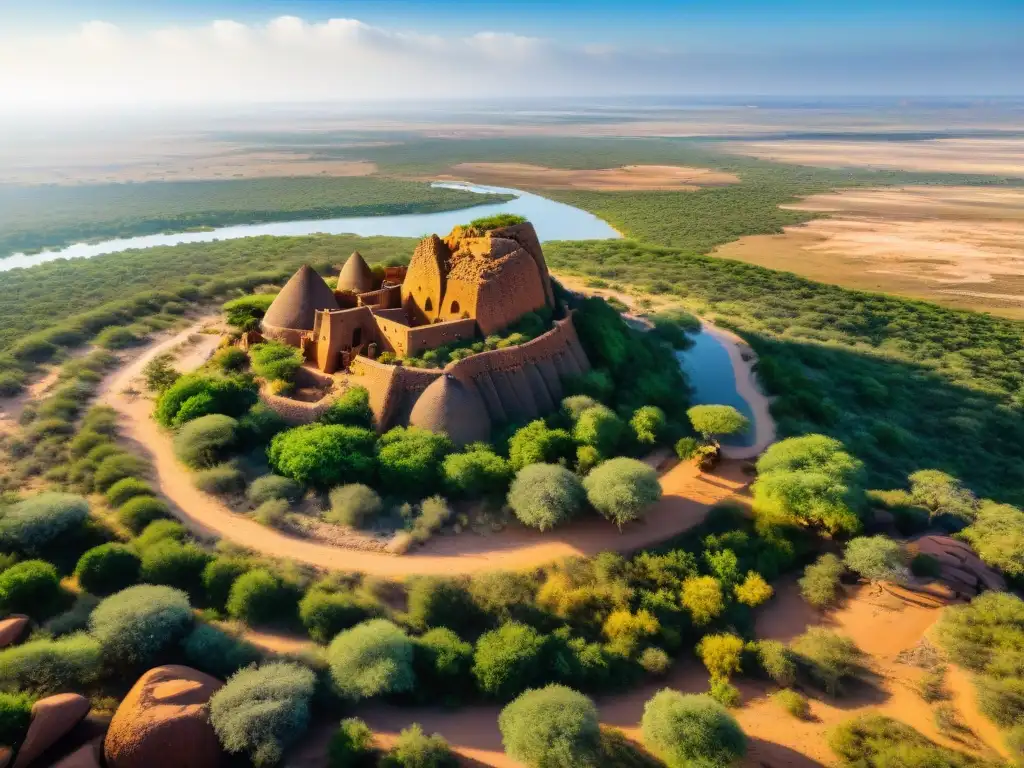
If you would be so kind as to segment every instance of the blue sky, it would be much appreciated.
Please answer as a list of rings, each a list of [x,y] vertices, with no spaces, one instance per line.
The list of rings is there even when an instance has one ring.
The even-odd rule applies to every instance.
[[[172,101],[403,97],[455,91],[469,95],[492,88],[498,76],[515,95],[688,93],[790,95],[1024,95],[1024,0],[818,0],[675,0],[472,1],[468,0],[176,0],[35,0],[0,0],[0,91],[8,84],[27,99],[82,97],[101,101],[156,99],[158,88]]]

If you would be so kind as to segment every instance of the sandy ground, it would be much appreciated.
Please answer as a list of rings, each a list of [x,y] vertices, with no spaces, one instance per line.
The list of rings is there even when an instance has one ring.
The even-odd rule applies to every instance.
[[[694,191],[702,187],[739,183],[739,178],[733,174],[701,168],[657,165],[636,165],[594,170],[569,170],[519,163],[460,163],[451,167],[450,174],[441,177],[492,185],[546,189],[580,189],[598,191],[648,191],[659,190]]]
[[[1002,189],[982,187],[929,187],[858,189],[812,196],[789,208],[827,213],[827,217],[785,229],[784,234],[748,236],[718,248],[714,255],[794,272],[817,280],[867,290],[876,290],[922,298],[957,307],[988,311],[1013,317],[1024,317],[1024,189]]]
[[[837,763],[827,744],[828,733],[838,724],[865,712],[878,712],[907,723],[939,743],[963,750],[965,745],[948,740],[935,729],[932,708],[920,698],[915,687],[925,670],[896,660],[901,651],[916,647],[941,615],[941,609],[923,608],[896,601],[870,585],[855,588],[841,608],[821,615],[801,600],[794,579],[779,585],[776,596],[758,612],[756,636],[788,642],[811,626],[820,625],[851,637],[866,654],[866,682],[854,686],[841,698],[831,699],[813,690],[809,692],[812,718],[805,721],[792,718],[767,697],[774,688],[762,682],[737,679],[744,703],[735,713],[750,742],[745,768],[806,768]],[[454,711],[423,707],[399,707],[373,703],[357,713],[375,730],[382,745],[391,744],[399,731],[417,721],[428,732],[441,733],[470,765],[518,768],[519,764],[504,754],[497,722],[499,706],[484,706]],[[666,678],[644,684],[628,692],[596,699],[603,725],[620,729],[631,739],[640,741],[639,723],[645,702],[664,686],[690,693],[707,692],[707,672],[694,658],[677,663]],[[952,666],[948,680],[952,703],[966,724],[982,739],[976,751],[994,758],[1002,745],[996,729],[979,715],[967,674]],[[331,731],[329,726],[313,731],[304,744],[287,762],[293,768],[322,768],[326,741]]]
[[[213,318],[207,318],[176,335],[151,346],[107,380],[100,392],[100,400],[116,408],[123,416],[123,434],[137,452],[153,461],[155,485],[171,504],[176,515],[200,536],[224,539],[262,553],[323,568],[356,571],[387,577],[402,577],[414,574],[453,574],[502,569],[526,569],[569,556],[591,555],[608,550],[628,551],[651,545],[698,525],[712,506],[739,495],[750,481],[738,462],[724,462],[715,474],[703,474],[690,464],[677,464],[662,475],[663,498],[649,510],[643,522],[626,528],[622,534],[599,517],[580,520],[553,533],[511,527],[492,537],[465,534],[437,537],[415,553],[402,556],[352,550],[288,536],[231,511],[219,500],[196,489],[187,470],[174,457],[171,439],[151,418],[152,401],[130,391],[141,391],[139,376],[146,363],[155,356],[175,348]],[[200,336],[205,354],[213,351],[219,337]],[[205,359],[203,352],[193,352],[195,363]],[[179,360],[179,368],[188,368]]]
[[[1018,176],[1024,176],[1024,138],[953,138],[918,141],[808,141],[800,140],[735,142],[722,146],[729,151],[775,161],[827,167],[866,167],[913,171],[967,173]]]

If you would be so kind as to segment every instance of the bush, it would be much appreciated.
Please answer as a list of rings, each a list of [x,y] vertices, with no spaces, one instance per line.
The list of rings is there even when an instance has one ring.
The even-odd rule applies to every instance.
[[[131,499],[121,506],[117,513],[117,519],[132,532],[138,534],[152,522],[170,517],[170,509],[164,501],[150,497],[140,496]]]
[[[442,474],[443,486],[446,492],[456,497],[474,498],[484,496],[506,494],[511,479],[512,471],[509,462],[486,447],[471,447],[463,453],[454,453],[446,456],[442,463]]]
[[[640,518],[644,511],[661,497],[661,488],[656,471],[648,465],[634,459],[621,457],[609,460],[599,465],[588,474],[583,483],[590,504],[605,517],[615,523],[621,529],[623,524]]]
[[[753,646],[760,666],[772,681],[781,686],[788,687],[795,684],[797,676],[797,668],[791,651],[782,642],[771,640],[759,640]]]
[[[981,505],[973,522],[958,535],[969,542],[984,562],[1014,578],[1024,577],[1024,511],[1012,506],[985,501]]]
[[[803,577],[798,581],[803,598],[812,606],[819,609],[823,609],[834,605],[839,595],[840,580],[845,568],[841,560],[835,554],[824,554],[816,562],[805,569]]]
[[[0,692],[0,743],[17,746],[21,744],[27,734],[31,718],[31,712],[34,701],[29,695],[22,693],[10,693]]]
[[[194,469],[211,467],[224,459],[236,444],[238,423],[235,419],[221,414],[210,414],[193,420],[183,425],[174,438],[174,449],[176,457],[187,466]]]
[[[110,326],[99,331],[94,338],[94,342],[99,346],[105,349],[114,350],[126,349],[139,343],[143,340],[129,329],[124,327]]]
[[[531,464],[519,470],[508,493],[508,503],[517,517],[523,524],[543,530],[553,527],[568,520],[582,508],[586,495],[583,485],[573,473],[563,467],[547,464]]]
[[[718,580],[710,576],[688,577],[683,583],[681,601],[683,606],[690,612],[693,622],[698,625],[706,624],[721,614],[724,608],[724,599],[721,586]]]
[[[107,502],[112,507],[120,507],[133,498],[141,496],[153,496],[153,490],[149,484],[136,478],[128,477],[118,481],[108,488],[106,495]]]
[[[162,653],[180,640],[190,628],[193,618],[188,599],[184,592],[165,586],[140,585],[131,587],[104,599],[95,609],[90,618],[90,630],[101,646],[105,657],[113,664],[122,664],[134,667],[154,663]]]
[[[644,638],[655,635],[660,631],[659,621],[649,611],[642,609],[633,614],[624,608],[610,612],[602,627],[602,632],[609,639],[608,648],[623,656],[630,657],[635,653]]]
[[[212,363],[224,373],[234,373],[242,370],[248,365],[249,357],[245,351],[237,347],[225,347],[217,352],[212,359]]]
[[[277,499],[283,499],[291,503],[297,502],[302,495],[302,487],[291,479],[278,475],[268,474],[257,478],[252,482],[247,490],[247,498],[253,505],[258,506],[267,501]]]
[[[377,457],[380,478],[384,487],[393,489],[397,494],[406,495],[411,492],[423,495],[440,488],[441,464],[444,457],[454,449],[447,436],[414,427],[396,427],[381,436],[378,446]]]
[[[369,768],[376,763],[376,751],[373,733],[365,722],[357,718],[349,718],[342,721],[329,742],[327,753],[327,768]]]
[[[286,429],[287,424],[282,417],[263,403],[257,403],[238,419],[238,428],[239,440],[242,444],[250,446],[265,446],[271,441],[273,437]]]
[[[644,406],[634,411],[629,423],[635,440],[640,444],[646,446],[651,446],[661,443],[665,436],[668,425],[667,418],[663,410],[655,406]]]
[[[169,540],[159,542],[145,548],[142,552],[140,573],[142,581],[152,584],[162,584],[182,590],[192,595],[199,595],[202,591],[202,575],[206,566],[210,559],[210,555],[198,546]]]
[[[368,481],[372,478],[375,466],[374,449],[376,438],[372,431],[351,426],[311,424],[282,432],[274,437],[268,450],[271,466],[278,472],[304,485],[311,485],[321,488],[327,488],[348,482]]]
[[[645,704],[641,727],[644,744],[671,768],[690,768],[694,766],[729,766],[739,761],[746,753],[746,737],[737,722],[720,703],[705,695],[687,695],[665,688]]]
[[[607,456],[614,455],[627,429],[626,424],[609,408],[603,405],[598,405],[583,411],[577,419],[573,427],[572,436],[577,443],[592,446],[602,455]]]
[[[262,525],[275,528],[286,529],[288,525],[289,517],[288,517],[291,506],[288,501],[281,499],[272,499],[262,503],[253,511],[252,516],[255,521]]]
[[[671,666],[671,659],[664,649],[653,647],[649,647],[644,650],[639,657],[638,662],[643,669],[649,674],[656,676],[661,676],[666,675]]]
[[[186,662],[191,666],[215,677],[225,679],[240,670],[261,660],[262,654],[260,650],[251,644],[209,624],[198,624],[183,641],[183,649]]]
[[[935,744],[911,727],[897,720],[878,714],[864,714],[840,725],[830,734],[829,745],[841,761],[842,765],[852,768],[862,766],[890,766],[902,768],[986,768],[992,764]]]
[[[727,708],[735,708],[741,705],[742,698],[738,689],[726,680],[721,679],[711,678],[708,695],[723,706]]]
[[[452,512],[447,500],[440,496],[436,495],[425,499],[421,502],[418,515],[414,520],[409,535],[412,541],[422,543],[429,539],[431,535],[439,530],[450,519]]]
[[[482,692],[497,698],[508,698],[530,687],[540,679],[543,666],[543,657],[546,641],[536,630],[529,626],[514,622],[510,622],[481,636],[477,643],[474,655],[473,673]]]
[[[728,680],[732,675],[741,671],[741,657],[744,647],[743,640],[736,635],[728,634],[704,635],[697,647],[697,652],[713,680],[717,679]]]
[[[734,593],[738,602],[749,607],[755,607],[762,604],[771,598],[773,594],[773,589],[758,572],[749,571],[743,583],[734,586]]]
[[[218,609],[224,609],[226,605],[232,586],[237,578],[250,570],[253,566],[249,560],[241,557],[219,556],[209,561],[204,568],[202,575],[202,581],[204,593],[209,604]]]
[[[250,409],[257,401],[258,389],[250,377],[240,376],[214,377],[192,374],[180,377],[175,383],[162,393],[157,402],[154,416],[161,425],[167,427],[178,427],[190,420],[213,413],[219,413],[238,418]]]
[[[129,547],[122,544],[108,543],[93,548],[85,552],[76,564],[75,573],[80,585],[86,590],[94,595],[105,596],[121,590],[134,584],[138,580],[141,563],[139,556]]]
[[[393,747],[380,762],[381,768],[458,768],[459,762],[443,737],[438,734],[427,736],[419,725],[415,724],[401,731]]]
[[[529,465],[540,463],[553,463],[569,457],[573,449],[572,437],[563,429],[549,429],[543,420],[535,420],[515,432],[509,441],[510,464],[513,470],[519,470]]]
[[[749,420],[733,407],[726,405],[696,405],[687,410],[687,416],[695,431],[702,435],[705,440],[709,440],[741,433],[749,429]]]
[[[439,694],[443,703],[457,705],[463,697],[473,691],[471,670],[473,661],[473,645],[462,640],[453,630],[446,627],[439,627],[430,630],[417,639],[414,658],[417,684],[424,699],[436,703]]]
[[[316,588],[308,591],[299,603],[299,616],[310,637],[317,643],[327,643],[339,633],[377,615],[379,609],[371,600],[360,597],[350,592],[332,592]]]
[[[802,720],[806,720],[810,718],[810,709],[808,701],[806,697],[797,692],[787,688],[777,691],[771,695],[771,699],[781,708],[792,716]]]
[[[29,560],[15,564],[0,573],[0,608],[9,613],[21,613],[36,617],[44,616],[53,610],[61,594],[60,580],[56,570],[52,564],[39,560]]]
[[[71,690],[80,690],[91,685],[99,679],[103,665],[100,645],[97,640],[83,633],[64,636],[57,639],[42,638],[29,641],[20,645],[0,650],[0,687],[10,690],[29,691],[41,694],[47,694]]]
[[[374,420],[372,411],[369,404],[369,394],[367,388],[360,386],[351,386],[345,390],[341,396],[331,404],[320,420],[326,424],[336,424],[367,428],[372,428]]]
[[[295,616],[297,596],[294,590],[287,585],[276,575],[265,569],[250,570],[239,576],[232,584],[226,606],[229,615],[250,625],[274,622],[287,622]]]
[[[426,576],[417,578],[413,581],[408,591],[408,621],[411,626],[421,630],[437,627],[447,627],[461,634],[470,634],[479,627],[483,620],[466,587],[455,579]]]
[[[254,345],[250,351],[251,366],[256,375],[268,381],[277,381],[292,382],[298,370],[303,365],[303,355],[301,349],[276,341],[271,341]]]
[[[230,464],[221,464],[196,472],[193,476],[193,481],[196,487],[203,492],[215,495],[228,495],[242,493],[245,489],[245,478],[243,472]]]
[[[276,293],[268,293],[243,296],[225,303],[221,306],[225,313],[228,324],[245,331],[257,330],[263,317],[277,295]]]
[[[587,395],[572,395],[561,400],[561,412],[570,423],[575,423],[581,414],[590,408],[602,405],[598,401]]]
[[[947,515],[969,521],[974,518],[978,503],[976,497],[955,478],[944,472],[936,470],[920,470],[911,474],[908,478],[911,487],[910,495],[913,502],[928,509],[932,516]]]
[[[812,627],[793,641],[792,648],[802,662],[806,664],[812,677],[823,686],[827,693],[834,696],[841,693],[844,680],[857,674],[862,653],[851,639],[820,627]]]
[[[140,553],[159,543],[166,541],[184,542],[187,538],[187,532],[183,525],[173,520],[158,520],[148,524],[133,542]]]
[[[383,510],[383,504],[379,495],[373,489],[366,485],[355,483],[332,489],[330,493],[330,507],[324,516],[328,522],[358,528],[374,520]]]
[[[6,546],[28,554],[37,554],[58,537],[67,535],[84,524],[89,514],[89,506],[84,498],[72,494],[45,492],[21,501],[11,506],[0,520],[0,539]]]
[[[209,705],[210,721],[225,750],[232,754],[244,753],[259,768],[273,766],[279,762],[286,747],[301,737],[310,722],[310,702],[316,687],[316,678],[312,671],[296,663],[276,662],[241,670],[233,675],[212,697]]]
[[[146,473],[149,469],[149,465],[140,458],[124,453],[117,453],[106,457],[97,465],[93,478],[93,482],[97,491],[104,492],[120,480],[130,477],[136,477]]]
[[[1000,668],[1000,658],[1008,658],[1024,645],[1024,601],[1011,593],[985,592],[973,599],[969,605],[952,606],[944,610],[937,628],[937,640],[953,661],[975,672],[993,672]]]
[[[487,614],[495,617],[501,621],[510,620],[533,604],[537,589],[535,582],[530,575],[518,572],[488,571],[472,576],[470,583],[470,592],[477,606]]]
[[[906,565],[906,557],[900,544],[882,535],[869,537],[860,537],[852,539],[847,545],[844,556],[845,565],[869,581],[889,581],[897,583],[905,583],[909,576]]]
[[[697,456],[701,449],[701,444],[694,437],[683,437],[678,440],[674,447],[675,453],[681,460],[686,461],[693,459]]]
[[[397,625],[384,619],[372,619],[340,633],[329,646],[327,654],[331,677],[338,692],[345,698],[356,700],[384,694],[408,692],[414,688],[415,680],[413,667],[414,643]]]
[[[550,685],[545,688],[527,691],[505,707],[500,714],[498,721],[506,754],[522,764],[539,768],[597,768],[601,763],[600,747],[601,735],[597,709],[592,701],[582,694],[562,685]]]

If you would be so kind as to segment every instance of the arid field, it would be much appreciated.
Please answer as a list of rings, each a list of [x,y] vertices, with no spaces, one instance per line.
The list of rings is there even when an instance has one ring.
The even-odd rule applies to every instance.
[[[784,234],[750,236],[718,248],[715,255],[797,273],[813,279],[866,290],[883,291],[932,300],[947,305],[993,312],[1012,317],[1024,317],[1024,189],[972,187],[904,187],[887,189],[855,189],[809,197],[792,208],[823,213],[823,217],[801,225],[787,228]]]
[[[692,191],[702,187],[738,183],[739,179],[735,174],[703,168],[684,167],[667,165],[629,165],[620,167],[589,170],[571,170],[519,163],[459,163],[450,169],[450,178],[490,184],[520,186],[544,189],[579,189],[597,191]]]

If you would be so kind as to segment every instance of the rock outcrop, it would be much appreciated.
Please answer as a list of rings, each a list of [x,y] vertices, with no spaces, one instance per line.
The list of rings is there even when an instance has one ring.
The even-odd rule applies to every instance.
[[[25,739],[18,752],[13,768],[26,768],[83,720],[90,710],[89,700],[79,694],[65,693],[41,699],[33,705],[31,723]]]
[[[222,762],[222,749],[208,718],[207,707],[210,697],[223,685],[220,681],[189,667],[169,665],[151,669],[138,680],[117,709],[104,742],[104,754],[107,768],[216,768]]]
[[[30,618],[22,614],[13,614],[0,621],[0,649],[8,647],[21,641],[28,632],[30,625]]]
[[[93,742],[84,745],[61,760],[52,767],[54,768],[102,768],[101,757],[102,746],[100,742]]]
[[[907,550],[910,555],[924,554],[933,557],[939,564],[939,580],[959,596],[971,598],[983,589],[1006,590],[1006,583],[1002,576],[982,562],[968,544],[947,536],[925,535],[907,544]]]

